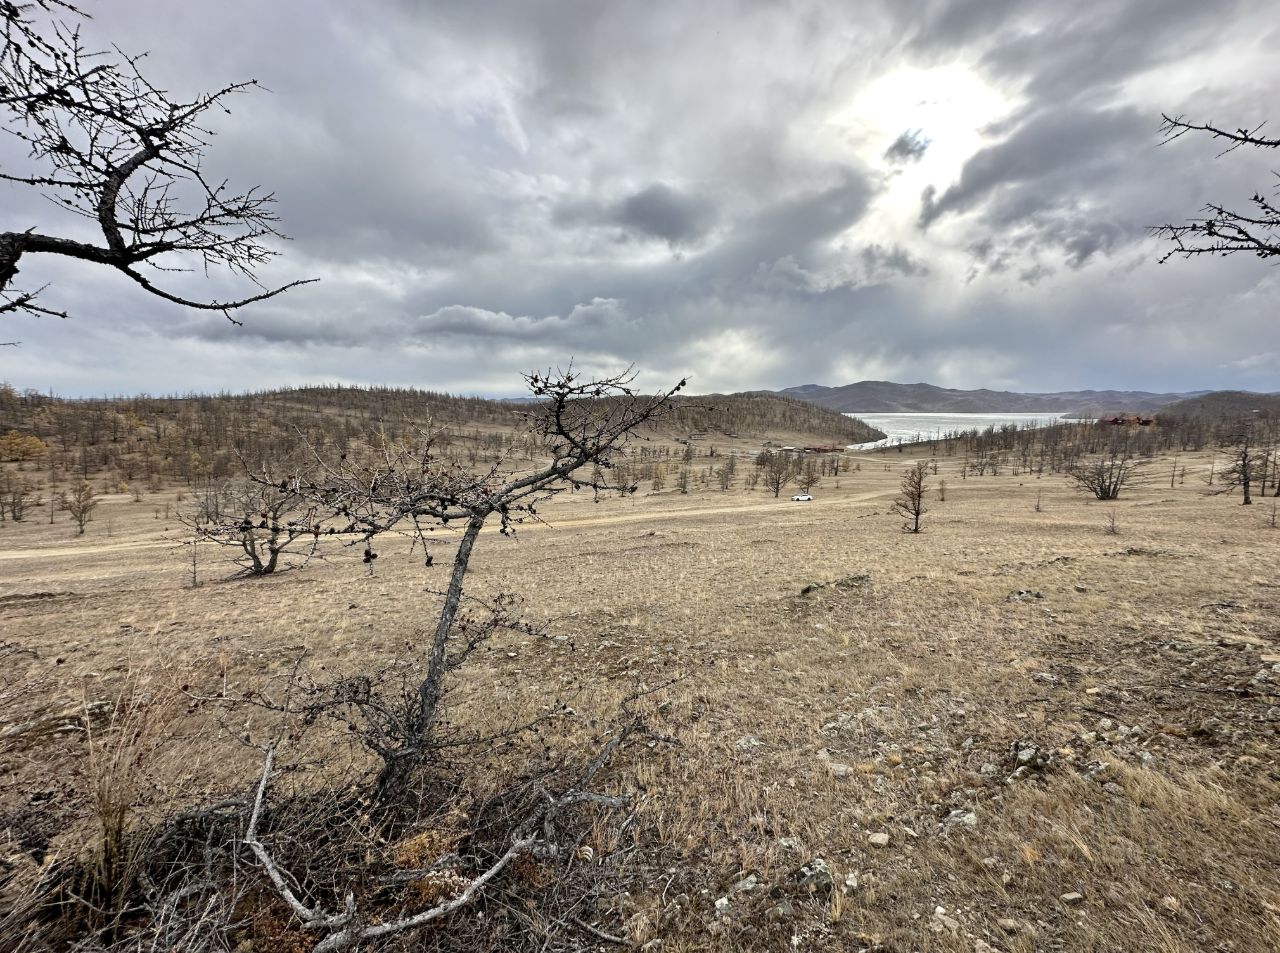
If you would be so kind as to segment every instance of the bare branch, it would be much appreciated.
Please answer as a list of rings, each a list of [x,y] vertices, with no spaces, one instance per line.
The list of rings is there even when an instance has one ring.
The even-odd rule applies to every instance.
[[[1151,227],[1152,233],[1173,242],[1173,248],[1158,260],[1162,263],[1176,255],[1187,257],[1206,254],[1224,256],[1244,252],[1264,259],[1280,255],[1280,205],[1256,191],[1249,199],[1253,210],[1246,212],[1212,203],[1202,210],[1202,216],[1181,224],[1168,224]],[[1168,144],[1193,131],[1229,143],[1219,157],[1245,146],[1267,149],[1280,147],[1280,139],[1260,135],[1263,123],[1251,129],[1226,130],[1210,123],[1202,124],[1188,122],[1181,117],[1163,115],[1161,124],[1162,144]]]
[[[273,195],[255,188],[234,193],[224,181],[208,180],[201,166],[213,132],[202,123],[213,109],[227,111],[228,98],[259,86],[255,81],[237,83],[179,102],[149,81],[140,69],[141,57],[87,50],[77,28],[54,22],[37,25],[30,17],[32,10],[80,12],[62,0],[42,0],[33,6],[0,2],[0,107],[8,112],[2,129],[24,145],[28,157],[25,167],[0,169],[0,179],[37,189],[63,210],[95,222],[102,235],[102,245],[34,233],[34,228],[0,232],[0,310],[63,317],[62,313],[32,304],[36,293],[12,290],[19,260],[26,254],[56,254],[104,265],[124,273],[148,293],[184,307],[229,313],[310,282],[296,281],[231,300],[197,300],[162,289],[136,270],[144,262],[166,271],[186,269],[160,265],[157,259],[194,257],[204,269],[225,268],[257,285],[256,269],[278,255],[274,242],[285,238],[277,229]]]

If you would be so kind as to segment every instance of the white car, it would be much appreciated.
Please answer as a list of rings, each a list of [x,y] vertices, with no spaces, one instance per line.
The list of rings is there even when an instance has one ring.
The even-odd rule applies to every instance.
[[[812,494],[796,494],[791,497],[791,501],[802,502],[809,502],[813,500]]]

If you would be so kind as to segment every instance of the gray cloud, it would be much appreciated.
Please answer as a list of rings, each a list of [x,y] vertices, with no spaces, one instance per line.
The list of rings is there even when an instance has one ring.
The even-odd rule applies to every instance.
[[[663,182],[657,182],[613,202],[604,202],[594,199],[570,199],[558,205],[553,212],[553,221],[561,225],[617,226],[624,236],[663,240],[673,247],[693,243],[704,237],[714,222],[714,206],[709,200],[683,192]]]
[[[944,214],[966,212],[987,199],[998,203],[997,215],[1006,222],[1025,216],[1035,209],[1053,207],[1073,197],[1060,191],[1065,178],[1088,182],[1091,175],[1125,161],[1150,141],[1150,123],[1134,109],[1100,111],[1076,109],[1066,112],[1047,110],[1026,119],[1005,139],[976,153],[965,164],[959,180],[940,194],[931,189],[924,194],[920,222],[925,227]]]
[[[267,283],[318,275],[322,282],[244,312],[244,328],[140,296],[133,286],[79,262],[23,260],[28,284],[52,283],[46,302],[73,311],[73,322],[4,319],[0,340],[22,339],[23,349],[0,349],[0,380],[70,393],[226,389],[318,380],[370,381],[509,395],[519,371],[577,356],[592,367],[638,362],[653,384],[689,372],[697,390],[725,390],[885,376],[963,386],[1280,387],[1275,364],[1253,356],[1280,352],[1274,308],[1278,274],[1244,258],[1160,265],[1146,226],[1191,215],[1208,200],[1239,201],[1267,183],[1274,156],[1231,154],[1191,139],[1158,148],[1158,114],[1177,111],[1243,125],[1267,118],[1280,72],[1265,40],[1274,11],[1265,0],[1095,0],[1055,5],[999,0],[872,0],[854,5],[711,0],[706,5],[377,1],[359,8],[326,0],[135,2],[96,6],[84,29],[93,45],[151,50],[149,73],[182,96],[254,76],[272,91],[243,96],[220,121],[206,168],[238,185],[260,183],[277,194],[283,229],[294,238],[261,277]],[[85,228],[37,197],[0,185],[0,228]],[[958,69],[1004,104],[961,129],[916,105],[939,100],[966,117]],[[210,296],[244,290],[229,275],[166,275],[174,290]],[[879,109],[867,90],[896,89],[893,109]],[[0,142],[0,164],[15,161],[14,144]]]
[[[684,194],[662,183],[656,183],[624,199],[618,211],[618,220],[620,224],[645,234],[661,238],[673,245],[700,238],[710,225],[712,211],[709,203]]]

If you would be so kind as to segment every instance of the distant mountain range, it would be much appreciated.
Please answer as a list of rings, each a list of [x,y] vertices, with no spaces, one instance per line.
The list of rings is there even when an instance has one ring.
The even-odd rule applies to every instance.
[[[1085,390],[1042,393],[1022,393],[984,389],[974,390],[956,390],[923,383],[901,384],[885,381],[862,381],[838,387],[808,384],[781,390],[780,394],[846,413],[1024,413],[1043,412],[1092,416],[1124,412],[1153,412],[1173,403],[1201,397],[1211,392],[1155,393],[1140,391]]]

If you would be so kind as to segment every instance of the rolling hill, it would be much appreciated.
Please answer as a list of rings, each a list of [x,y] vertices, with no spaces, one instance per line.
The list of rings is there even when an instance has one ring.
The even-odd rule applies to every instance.
[[[1162,408],[1162,414],[1213,420],[1253,416],[1280,418],[1280,394],[1266,394],[1244,391],[1214,391],[1187,398],[1168,405]]]

